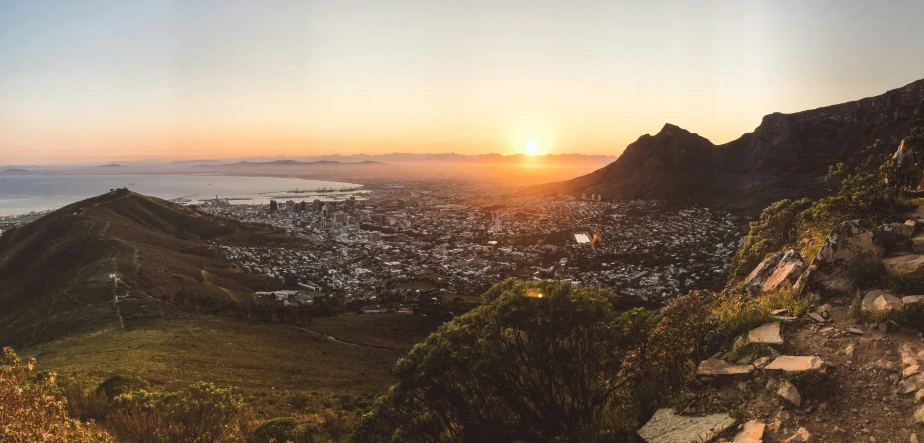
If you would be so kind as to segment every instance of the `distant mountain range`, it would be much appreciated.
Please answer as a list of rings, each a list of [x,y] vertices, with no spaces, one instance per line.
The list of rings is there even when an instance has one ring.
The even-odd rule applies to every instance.
[[[830,166],[839,162],[854,163],[861,160],[861,151],[879,139],[894,149],[909,130],[910,122],[924,115],[924,79],[875,97],[791,114],[774,113],[766,116],[756,130],[724,145],[715,145],[705,138],[668,123],[655,135],[646,134],[628,146],[616,161],[592,173],[566,181],[537,186],[534,191],[539,193],[602,194],[605,199],[633,199],[637,198],[668,199],[703,202],[733,209],[758,209],[783,198],[816,197],[824,194],[823,180]]]
[[[0,170],[0,175],[30,175],[34,173],[34,172],[29,170],[18,168],[12,168],[10,169]]]
[[[226,164],[200,164],[194,165],[191,167],[204,168],[242,168],[285,167],[316,167],[323,166],[327,167],[344,166],[368,166],[385,165],[385,163],[374,161],[343,162],[326,160],[306,162],[293,160],[278,160],[274,161],[260,162],[243,161]]]
[[[360,154],[350,155],[288,156],[284,157],[265,157],[230,159],[209,159],[161,161],[175,165],[201,166],[206,165],[224,165],[236,163],[255,163],[262,164],[287,161],[308,163],[325,162],[337,162],[349,164],[360,164],[364,162],[385,163],[403,163],[426,162],[451,163],[517,164],[527,162],[539,162],[565,164],[600,164],[614,160],[617,156],[603,155],[565,154],[551,154],[532,157],[521,154],[504,155],[495,153],[485,154],[430,153],[424,154],[402,153],[390,153],[375,155]],[[123,164],[149,164],[156,161],[146,160],[141,162],[119,162]]]

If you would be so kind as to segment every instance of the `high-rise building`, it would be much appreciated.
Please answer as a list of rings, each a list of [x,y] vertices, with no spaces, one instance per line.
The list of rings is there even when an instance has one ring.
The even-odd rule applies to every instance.
[[[316,198],[313,202],[313,211],[316,212],[321,212],[323,204],[321,200]]]
[[[347,204],[350,211],[351,211],[355,210],[355,205],[356,201],[355,196],[352,196],[348,199]]]
[[[326,218],[328,215],[328,206],[329,205],[325,204],[321,207],[321,216]]]

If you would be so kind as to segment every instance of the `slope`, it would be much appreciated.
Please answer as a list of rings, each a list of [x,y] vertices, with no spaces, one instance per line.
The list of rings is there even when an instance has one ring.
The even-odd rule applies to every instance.
[[[907,134],[910,123],[924,115],[924,80],[919,80],[876,97],[790,114],[775,113],[765,116],[756,130],[726,144],[717,146],[701,137],[668,123],[656,136],[644,135],[630,145],[615,162],[590,174],[566,181],[539,186],[533,190],[538,193],[601,194],[608,199],[652,198],[694,200],[736,209],[759,209],[772,202],[784,198],[823,195],[823,178],[830,166],[839,162],[850,163],[860,160],[861,151],[878,139],[893,147]]]
[[[141,321],[177,312],[175,305],[199,308],[218,309],[231,305],[235,297],[247,297],[255,288],[270,287],[274,282],[242,272],[202,241],[219,237],[242,238],[252,235],[245,226],[217,220],[200,215],[193,210],[121,189],[67,206],[21,228],[5,232],[0,239],[0,303],[4,308],[0,318],[0,345],[18,345],[43,342],[80,332],[128,328]]]

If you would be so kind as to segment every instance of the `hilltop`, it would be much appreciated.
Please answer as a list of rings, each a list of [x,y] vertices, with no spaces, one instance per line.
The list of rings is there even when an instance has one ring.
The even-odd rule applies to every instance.
[[[704,202],[735,209],[759,209],[782,198],[817,197],[825,194],[823,179],[830,166],[840,162],[853,164],[861,160],[861,151],[878,139],[894,148],[908,131],[911,122],[924,116],[924,80],[920,80],[875,97],[789,114],[775,113],[765,116],[755,131],[723,145],[716,145],[705,138],[669,123],[656,135],[645,134],[628,146],[616,161],[594,172],[571,180],[538,186],[534,191],[544,193],[601,194],[608,199],[671,199]]]
[[[181,306],[204,305],[214,309],[246,299],[255,289],[273,285],[267,279],[245,274],[208,247],[204,240],[250,236],[256,241],[275,241],[269,232],[257,234],[244,226],[203,216],[191,209],[124,190],[118,190],[64,207],[20,228],[5,231],[0,239],[0,302],[5,308],[0,320],[0,344],[15,345],[44,342],[77,333],[129,327],[146,319],[169,314]]]

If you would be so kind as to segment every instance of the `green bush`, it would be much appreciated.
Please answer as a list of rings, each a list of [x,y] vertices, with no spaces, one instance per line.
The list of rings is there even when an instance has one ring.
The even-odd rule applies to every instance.
[[[295,442],[298,436],[297,420],[293,417],[279,417],[267,420],[260,424],[248,440],[249,443],[276,443]]]
[[[108,402],[112,402],[113,399],[119,395],[126,394],[138,389],[145,389],[149,387],[149,382],[133,375],[121,374],[117,374],[110,377],[104,381],[98,386],[97,390],[105,394],[107,398]]]
[[[612,291],[593,288],[572,290],[568,284],[553,282],[504,282],[486,297],[487,303],[449,322],[412,349],[394,368],[399,382],[375,402],[371,411],[362,417],[352,440],[366,442],[411,441],[616,441],[636,429],[641,410],[689,379],[705,317],[696,314],[697,299],[682,297],[667,305],[657,317],[639,309],[620,314],[613,309],[617,299]]]
[[[246,434],[245,407],[240,397],[234,394],[228,389],[220,389],[208,383],[200,382],[178,392],[153,392],[143,389],[120,395],[113,400],[110,416],[112,426],[122,441],[137,443],[193,442],[204,443],[232,442],[241,441]]]

